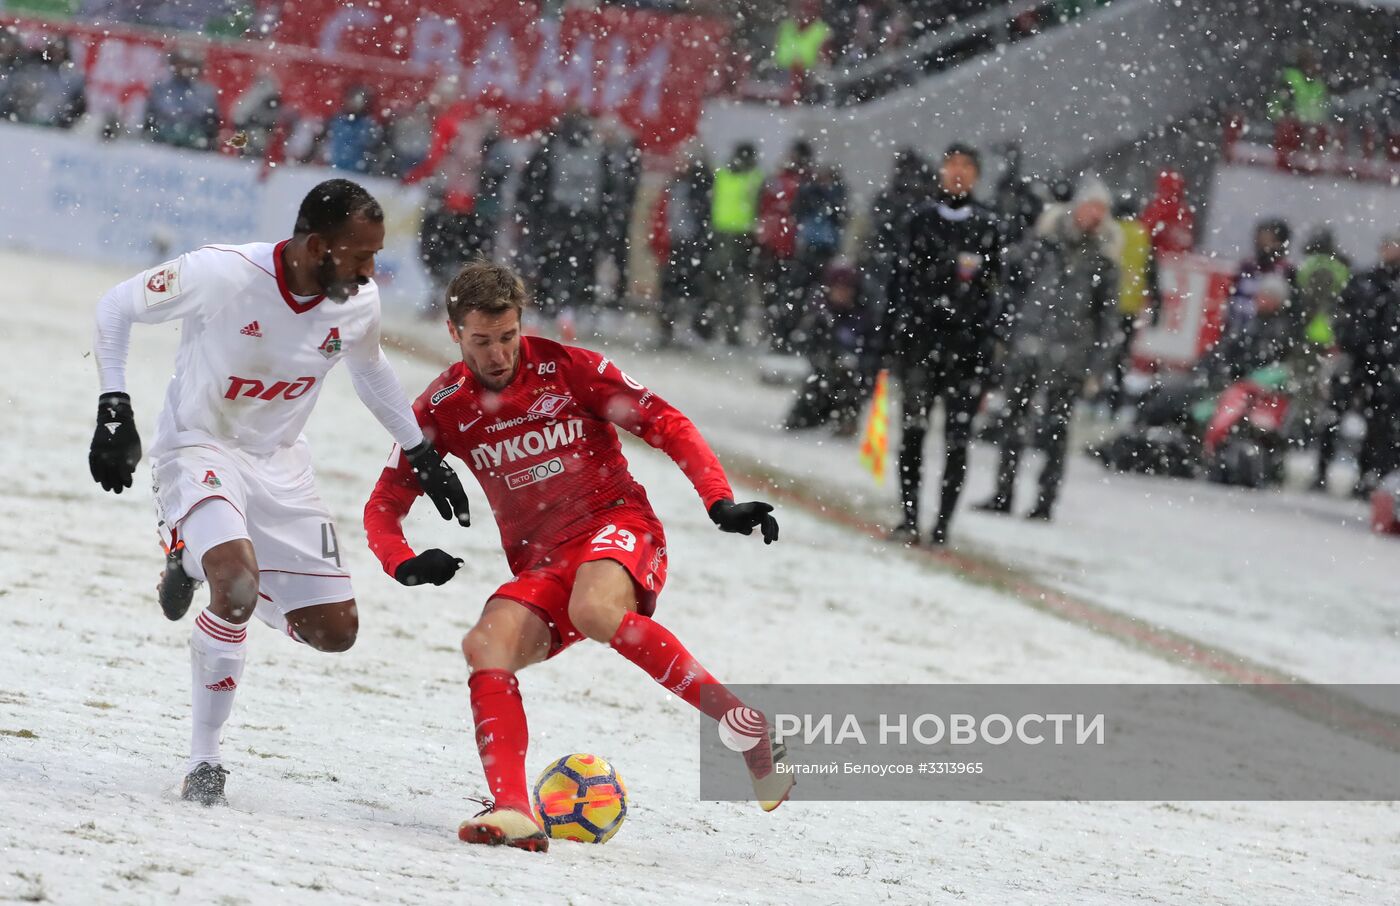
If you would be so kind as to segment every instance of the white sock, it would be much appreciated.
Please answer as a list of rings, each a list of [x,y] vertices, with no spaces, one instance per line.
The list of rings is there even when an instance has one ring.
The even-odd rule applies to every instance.
[[[220,733],[232,710],[236,689],[243,675],[246,646],[246,626],[229,622],[205,609],[197,615],[190,642],[192,675],[192,694],[193,727],[189,765],[190,770],[201,762],[220,764]]]

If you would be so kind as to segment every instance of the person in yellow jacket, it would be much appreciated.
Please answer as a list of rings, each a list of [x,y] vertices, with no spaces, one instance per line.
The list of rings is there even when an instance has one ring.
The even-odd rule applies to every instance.
[[[1351,325],[1334,323],[1347,320],[1348,312],[1340,311],[1344,291],[1351,280],[1351,262],[1338,248],[1332,230],[1325,226],[1312,230],[1304,245],[1304,258],[1296,272],[1299,306],[1298,321],[1302,326],[1305,363],[1301,374],[1294,375],[1300,388],[1294,402],[1298,409],[1315,413],[1308,423],[1318,440],[1318,455],[1312,488],[1325,492],[1329,468],[1334,457],[1342,418],[1353,405],[1355,393],[1353,378],[1355,364],[1350,353],[1355,349],[1354,343],[1339,342],[1337,327],[1347,333]]]
[[[1110,369],[1102,397],[1112,417],[1122,403],[1124,377],[1131,354],[1131,348],[1137,329],[1144,319],[1156,317],[1161,308],[1156,264],[1150,231],[1139,219],[1141,208],[1139,199],[1130,194],[1124,194],[1116,201],[1114,215],[1121,230],[1123,242],[1118,272],[1119,283],[1117,308],[1119,317],[1116,345],[1109,358]]]
[[[708,270],[709,286],[704,305],[697,315],[695,327],[702,339],[713,339],[718,331],[730,346],[739,346],[744,321],[754,289],[753,237],[758,215],[759,195],[765,178],[758,165],[756,148],[752,143],[744,142],[738,145],[728,165],[715,170],[711,192],[711,228],[713,235]]]
[[[783,20],[778,27],[774,51],[774,61],[780,69],[805,72],[814,68],[821,58],[822,49],[831,35],[831,28],[819,18],[813,17],[804,24],[793,16]]]
[[[791,14],[779,23],[775,35],[772,61],[776,69],[790,75],[792,96],[789,101],[815,100],[819,85],[809,79],[809,75],[825,57],[826,48],[833,35],[833,30],[821,17],[823,3],[818,0],[803,0],[794,6]]]
[[[1306,125],[1321,125],[1327,120],[1331,109],[1331,98],[1328,86],[1316,57],[1310,48],[1303,47],[1298,50],[1295,64],[1283,68],[1280,73],[1281,85],[1269,104],[1270,119],[1276,120],[1286,117],[1291,117]]]

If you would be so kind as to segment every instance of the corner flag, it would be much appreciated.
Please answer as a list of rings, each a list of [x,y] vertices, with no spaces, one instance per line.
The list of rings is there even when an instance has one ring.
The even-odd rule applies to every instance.
[[[877,375],[869,415],[860,445],[860,456],[862,465],[871,473],[877,483],[883,484],[888,453],[889,396],[888,383],[888,371],[882,368]]]

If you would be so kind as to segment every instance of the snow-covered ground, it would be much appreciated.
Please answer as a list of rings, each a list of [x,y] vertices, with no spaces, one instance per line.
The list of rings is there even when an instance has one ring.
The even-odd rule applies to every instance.
[[[467,568],[444,589],[402,589],[381,573],[364,545],[359,513],[389,445],[342,375],[332,379],[310,429],[323,494],[336,517],[362,610],[360,642],[346,655],[317,654],[259,626],[251,632],[250,662],[225,742],[232,808],[195,809],[174,797],[187,741],[188,622],[167,623],[151,593],[159,566],[148,482],[114,498],[91,484],[85,462],[96,385],[88,353],[92,302],[124,273],[2,252],[7,442],[0,458],[10,488],[0,496],[0,842],[0,898],[68,903],[464,902],[954,902],[1375,903],[1392,901],[1400,872],[1400,812],[1392,803],[790,803],[769,816],[746,804],[697,802],[696,716],[602,646],[584,645],[523,675],[535,770],[570,750],[609,756],[633,794],[628,825],[604,848],[559,844],[547,857],[462,847],[453,830],[485,790],[467,724],[466,675],[457,642],[506,568],[476,489],[477,525],[463,531],[420,509],[409,522],[411,538],[464,555]],[[771,547],[714,531],[682,475],[660,455],[633,444],[628,454],[668,527],[672,577],[658,613],[720,677],[739,682],[1196,682],[1202,674],[1086,628],[801,510],[783,510],[783,541]],[[1044,579],[1308,678],[1381,680],[1395,677],[1394,603],[1379,592],[1397,554],[1356,527],[1355,507],[1318,501],[1314,515],[1284,497],[1238,497],[1207,488],[1102,478],[1085,463],[1074,463],[1062,520],[1053,530],[969,515],[960,524],[969,545],[1033,570]],[[800,474],[852,500],[862,487],[848,445],[786,438],[763,426],[782,405],[777,392],[695,362],[622,352],[627,369],[688,409],[719,446]],[[175,345],[174,327],[138,329],[130,381],[143,436],[149,438]],[[405,384],[415,392],[437,371],[419,357],[394,356]],[[972,496],[985,488],[985,453],[976,453]],[[1279,535],[1281,553],[1251,532]]]

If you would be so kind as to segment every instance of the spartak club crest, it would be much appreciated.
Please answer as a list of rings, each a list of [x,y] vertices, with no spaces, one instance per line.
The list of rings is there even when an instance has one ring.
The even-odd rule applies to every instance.
[[[342,342],[338,327],[331,327],[319,350],[323,356],[329,359],[342,352]]]

